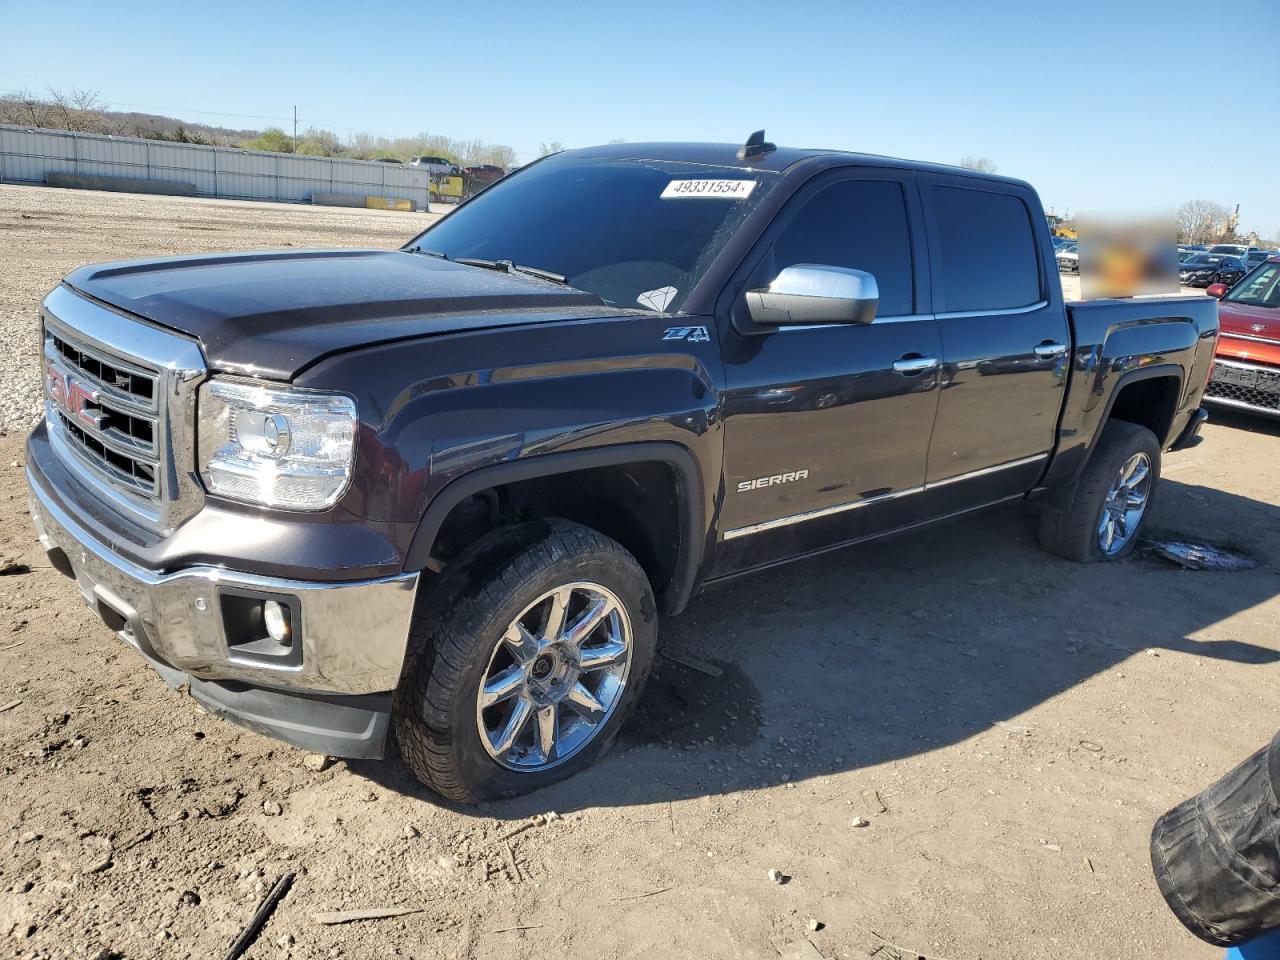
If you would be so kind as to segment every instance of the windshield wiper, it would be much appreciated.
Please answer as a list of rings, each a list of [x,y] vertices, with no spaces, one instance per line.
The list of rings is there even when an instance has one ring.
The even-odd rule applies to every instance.
[[[450,259],[445,253],[438,251],[421,247],[412,247],[409,252],[417,253],[439,259],[446,260]]]
[[[569,284],[567,276],[539,268],[515,264],[509,260],[498,260],[479,258],[456,258],[452,262],[511,273],[518,272],[563,285]]]

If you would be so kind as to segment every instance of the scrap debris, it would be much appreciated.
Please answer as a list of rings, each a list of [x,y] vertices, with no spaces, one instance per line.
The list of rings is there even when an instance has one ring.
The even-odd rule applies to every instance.
[[[225,955],[224,960],[236,960],[244,954],[256,939],[264,924],[290,889],[295,877],[294,872],[288,872],[282,876],[268,894]]]
[[[688,655],[674,653],[670,651],[662,651],[661,656],[666,659],[714,678],[722,678],[724,670],[704,660]]]
[[[610,902],[623,902],[644,899],[672,891],[674,887],[669,886],[648,892],[639,894],[611,898]]]
[[[1000,720],[995,720],[992,725],[1000,728],[1013,735],[1026,736],[1032,732],[1029,727]]]
[[[1141,544],[1147,554],[1156,556],[1189,570],[1225,571],[1231,572],[1252,569],[1258,566],[1258,562],[1245,554],[1209,543],[1173,540],[1163,541],[1147,540]]]
[[[861,791],[861,796],[871,813],[876,814],[883,814],[888,812],[887,806],[877,789],[868,788]]]
[[[313,914],[313,921],[323,925],[337,925],[356,921],[391,918],[424,912],[427,908],[423,906],[415,906],[409,907],[378,907]]]

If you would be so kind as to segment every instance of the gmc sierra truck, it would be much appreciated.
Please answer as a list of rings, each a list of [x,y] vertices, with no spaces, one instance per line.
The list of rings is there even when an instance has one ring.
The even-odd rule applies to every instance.
[[[1004,504],[1030,502],[1048,552],[1082,562],[1117,560],[1131,552],[1157,487],[1162,451],[1195,442],[1218,329],[1215,300],[1177,297],[1064,304],[1042,205],[1028,183],[966,170],[843,152],[776,148],[755,134],[744,144],[627,144],[563,152],[525,167],[462,205],[399,250],[257,252],[123,262],[78,269],[46,296],[41,311],[46,409],[28,444],[27,471],[36,530],[54,568],[75,579],[86,602],[165,679],[219,715],[319,753],[379,758],[393,729],[406,765],[440,795],[464,802],[525,792],[582,770],[606,751],[641,692],[654,660],[659,618],[679,614],[701,588],[781,563]]]

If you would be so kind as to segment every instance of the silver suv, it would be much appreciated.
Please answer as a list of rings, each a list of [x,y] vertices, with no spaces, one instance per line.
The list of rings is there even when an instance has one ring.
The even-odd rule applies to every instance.
[[[446,158],[438,156],[417,156],[410,161],[410,166],[426,169],[433,176],[456,176],[461,174],[458,167]]]

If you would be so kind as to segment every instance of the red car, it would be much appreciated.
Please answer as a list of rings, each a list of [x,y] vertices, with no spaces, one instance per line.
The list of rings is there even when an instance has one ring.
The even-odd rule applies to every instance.
[[[1207,293],[1219,299],[1220,336],[1211,379],[1205,394],[1205,401],[1280,418],[1280,256],[1272,256],[1229,289],[1223,284],[1208,286]]]

